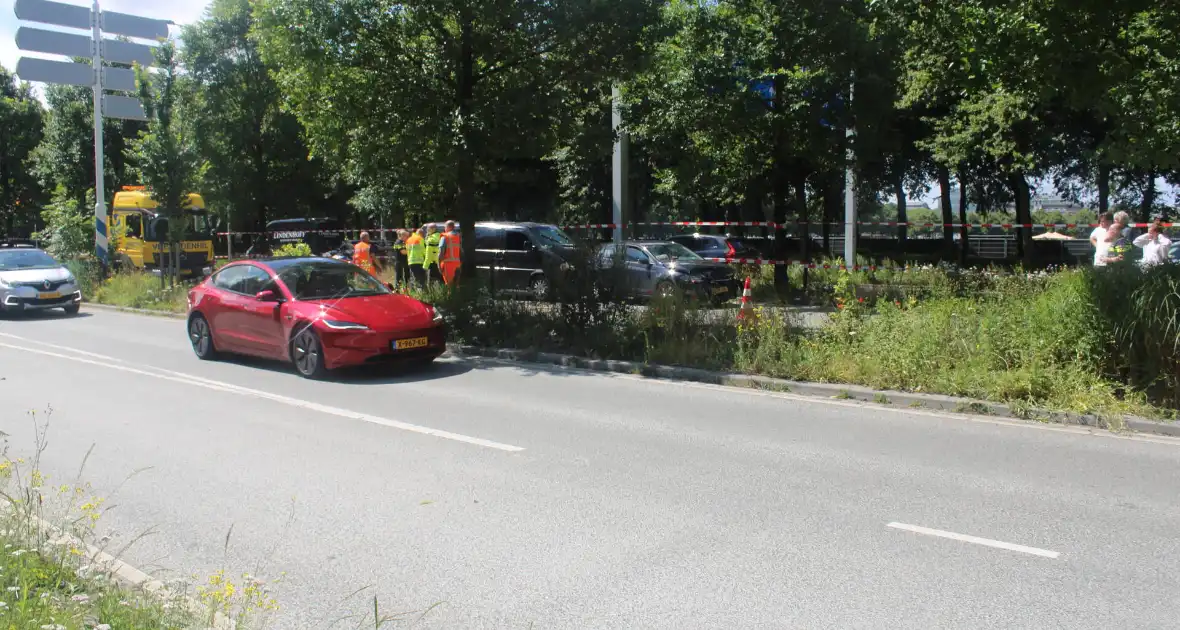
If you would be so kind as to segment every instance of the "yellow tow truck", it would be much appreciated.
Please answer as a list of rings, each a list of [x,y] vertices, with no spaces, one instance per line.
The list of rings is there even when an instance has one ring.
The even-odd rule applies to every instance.
[[[165,266],[172,264],[164,255],[172,251],[167,241],[169,217],[159,215],[157,203],[143,186],[125,186],[122,191],[116,193],[113,201],[110,221],[115,263],[118,268],[144,271],[155,274],[161,273],[161,259]],[[186,277],[208,275],[213,269],[213,221],[200,194],[189,194],[189,206],[182,214],[185,230],[180,245],[180,275]]]

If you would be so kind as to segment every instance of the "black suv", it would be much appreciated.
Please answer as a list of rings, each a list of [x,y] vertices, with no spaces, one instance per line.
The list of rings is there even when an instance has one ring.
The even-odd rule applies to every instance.
[[[560,280],[563,273],[579,262],[579,250],[576,242],[557,226],[537,223],[484,222],[475,224],[475,267],[479,276],[491,282],[495,291],[544,299],[551,297],[554,284]]]
[[[269,256],[277,249],[285,245],[297,243],[305,243],[310,247],[312,254],[318,256],[339,249],[344,243],[344,232],[339,222],[333,219],[323,218],[296,218],[272,221],[267,224],[265,229],[267,233],[255,242],[246,253],[251,256]]]

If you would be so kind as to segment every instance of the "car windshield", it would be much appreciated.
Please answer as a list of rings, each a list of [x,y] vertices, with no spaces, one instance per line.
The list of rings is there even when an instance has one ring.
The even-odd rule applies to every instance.
[[[569,248],[575,246],[574,242],[568,235],[558,228],[554,226],[539,226],[532,228],[533,234],[539,238],[542,244]]]
[[[680,260],[690,260],[697,261],[702,260],[702,258],[684,246],[676,243],[651,244],[645,247],[648,253],[660,262],[665,263]]]
[[[346,264],[309,261],[288,266],[280,271],[278,275],[296,300],[306,301],[339,299],[390,294],[389,289],[369,274],[359,268]]]
[[[205,240],[210,239],[213,231],[213,217],[202,210],[191,213],[186,213],[184,220],[184,234],[169,235],[169,217],[157,217],[150,222],[149,240],[167,240],[170,236],[186,240]]]
[[[61,265],[51,256],[43,251],[34,249],[13,249],[15,250],[0,251],[0,271],[6,271],[36,269],[56,269]]]

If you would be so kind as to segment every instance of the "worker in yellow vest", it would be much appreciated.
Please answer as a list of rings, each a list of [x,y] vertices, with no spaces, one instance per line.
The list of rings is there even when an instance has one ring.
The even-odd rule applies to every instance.
[[[423,264],[427,283],[431,283],[439,277],[439,269],[438,264],[439,260],[441,237],[434,222],[425,226],[426,230],[425,246],[426,248],[426,258]]]
[[[415,284],[420,287],[425,287],[425,275],[426,271],[424,265],[426,258],[426,249],[423,228],[413,232],[406,241],[407,261],[409,267]]]
[[[448,286],[454,285],[458,278],[461,267],[461,256],[462,242],[460,234],[455,228],[455,221],[447,221],[445,225],[445,231],[440,242],[441,256],[439,267],[444,281]]]

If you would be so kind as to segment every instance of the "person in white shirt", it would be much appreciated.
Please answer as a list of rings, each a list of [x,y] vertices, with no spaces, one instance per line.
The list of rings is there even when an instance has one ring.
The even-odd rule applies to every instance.
[[[1172,241],[1162,233],[1160,221],[1156,220],[1152,223],[1148,232],[1136,238],[1133,243],[1144,251],[1140,263],[1143,267],[1147,267],[1168,262],[1168,254]]]
[[[1110,213],[1102,213],[1099,218],[1099,227],[1095,228],[1090,236],[1090,242],[1095,249],[1094,262],[1095,267],[1106,266],[1111,243],[1106,240],[1107,235],[1112,224],[1112,218]]]

